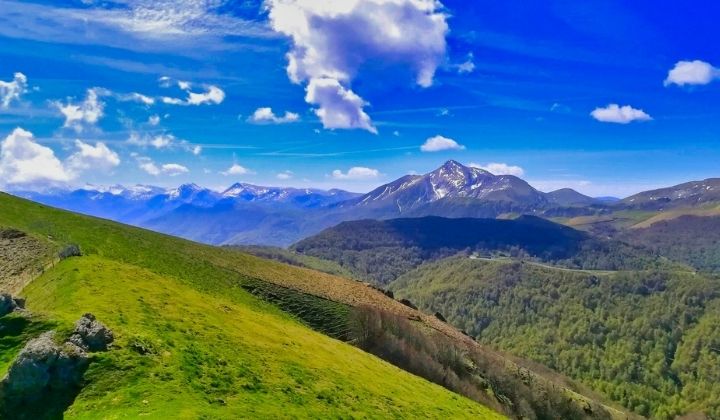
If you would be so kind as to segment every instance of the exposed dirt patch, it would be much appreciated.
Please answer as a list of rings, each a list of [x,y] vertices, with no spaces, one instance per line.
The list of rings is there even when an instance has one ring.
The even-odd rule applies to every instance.
[[[16,294],[20,292],[24,286],[43,270],[46,265],[52,261],[55,248],[52,243],[34,237],[17,230],[0,227],[0,291]]]

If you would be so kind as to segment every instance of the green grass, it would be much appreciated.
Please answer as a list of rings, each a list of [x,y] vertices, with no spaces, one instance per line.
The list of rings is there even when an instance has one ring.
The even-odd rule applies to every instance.
[[[85,255],[62,261],[25,288],[28,309],[42,319],[52,320],[64,332],[85,312],[92,312],[116,333],[115,349],[94,355],[85,386],[65,414],[65,418],[233,418],[250,417],[305,418],[398,418],[403,417],[502,418],[487,408],[405,372],[347,344],[311,330],[297,318],[260,299],[242,287],[285,276],[313,276],[312,272],[247,256],[233,251],[204,246],[162,235],[57,210],[0,194],[0,224],[51,237],[58,243],[79,243]],[[18,343],[0,349],[1,362],[17,355]],[[297,305],[304,298],[291,294],[282,296],[281,304]],[[343,313],[341,308],[312,301],[333,316]],[[28,337],[38,332],[22,329]]]

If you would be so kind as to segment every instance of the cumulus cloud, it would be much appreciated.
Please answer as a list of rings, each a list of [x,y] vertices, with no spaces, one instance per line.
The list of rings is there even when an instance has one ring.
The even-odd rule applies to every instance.
[[[159,125],[160,121],[161,120],[159,115],[153,115],[148,118],[148,124],[152,126],[156,126]]]
[[[38,183],[62,183],[70,181],[72,177],[65,168],[61,161],[56,157],[53,150],[39,144],[35,141],[32,133],[21,128],[17,128],[0,143],[0,184],[7,185],[30,185]]]
[[[154,162],[151,158],[144,156],[136,156],[135,157],[139,168],[150,175],[155,176],[165,175],[170,176],[176,176],[190,172],[188,168],[182,165],[176,163],[158,164]]]
[[[224,91],[217,86],[211,85],[201,85],[204,91],[196,92],[192,91],[193,83],[180,80],[175,83],[180,90],[184,91],[187,95],[185,99],[166,96],[159,98],[163,103],[171,105],[197,106],[200,105],[216,105],[223,102],[226,95]],[[161,87],[168,88],[172,86],[173,79],[167,76],[163,76],[159,80]]]
[[[510,165],[503,163],[499,163],[494,162],[484,165],[476,163],[469,163],[468,166],[484,170],[489,172],[495,175],[512,175],[520,177],[524,175],[524,169],[518,166]]]
[[[229,167],[226,171],[222,171],[221,174],[225,176],[230,176],[245,175],[250,174],[253,172],[248,169],[236,163],[235,163]]]
[[[378,170],[366,167],[352,167],[345,173],[338,169],[333,171],[331,176],[335,179],[340,180],[362,180],[377,179],[381,175]]]
[[[174,163],[170,163],[168,164],[163,164],[160,169],[162,173],[171,176],[175,176],[190,172],[188,168],[182,165]]]
[[[76,140],[75,145],[78,150],[67,159],[67,168],[74,173],[91,169],[107,171],[116,167],[120,164],[120,159],[117,153],[108,148],[103,142],[96,142],[95,146]]]
[[[64,128],[72,128],[79,132],[85,127],[94,125],[101,119],[104,114],[104,103],[99,98],[97,89],[88,89],[85,99],[81,102],[77,103],[72,103],[69,99],[66,105],[56,100],[53,104],[65,118]]]
[[[373,133],[377,133],[377,129],[373,125],[369,116],[363,109],[366,104],[364,100],[352,91],[345,88],[335,79],[326,78],[311,79],[306,89],[306,101],[320,106],[314,111],[320,119],[325,129],[344,129],[355,128],[364,129]]]
[[[440,135],[435,136],[427,139],[424,144],[420,146],[421,151],[426,152],[435,152],[447,150],[464,150],[465,146],[461,145],[454,140]]]
[[[447,25],[446,16],[441,10],[443,6],[436,0],[352,0],[329,2],[321,2],[314,0],[266,0],[271,27],[276,31],[292,38],[292,48],[287,55],[287,70],[289,78],[295,83],[308,82],[306,101],[311,104],[317,106],[316,113],[326,128],[363,129],[376,132],[363,108],[367,104],[361,97],[352,91],[350,85],[364,65],[371,62],[375,65],[399,66],[411,71],[417,84],[423,87],[431,86],[437,66],[445,59]]]
[[[699,60],[691,61],[678,61],[673,68],[668,73],[668,75],[664,82],[665,87],[674,84],[679,86],[690,85],[702,85],[707,84],[717,79],[720,79],[720,69],[713,66],[709,63]]]
[[[118,166],[120,162],[119,156],[102,142],[97,142],[94,146],[76,139],[75,143],[76,151],[67,158],[64,162],[59,159],[51,148],[41,145],[36,142],[32,133],[21,128],[17,128],[0,143],[0,186],[43,186],[66,183],[72,181],[83,172],[88,170],[99,171],[106,171]]]
[[[598,121],[603,122],[626,124],[636,121],[648,121],[652,120],[652,117],[642,110],[634,108],[628,105],[620,106],[617,104],[610,104],[604,108],[598,107],[589,114]]]
[[[19,101],[21,97],[27,90],[27,78],[23,73],[17,72],[14,75],[13,80],[7,82],[0,80],[0,108],[8,108],[12,101]]]
[[[283,116],[276,115],[270,107],[260,107],[248,118],[248,122],[259,124],[282,124],[295,122],[299,121],[300,117],[297,113],[286,111]]]

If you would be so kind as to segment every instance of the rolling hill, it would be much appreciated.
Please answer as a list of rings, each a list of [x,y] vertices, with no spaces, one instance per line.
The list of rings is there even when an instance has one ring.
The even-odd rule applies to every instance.
[[[714,419],[720,415],[720,331],[717,327],[720,317],[720,280],[686,271],[638,271],[604,272],[561,269],[528,262],[474,259],[455,257],[424,265],[400,277],[389,286],[396,296],[409,299],[426,311],[439,311],[454,325],[467,331],[481,342],[539,362],[575,379],[645,416],[668,420],[687,413],[702,412]]]
[[[515,360],[482,347],[438,318],[418,311],[363,283],[262,259],[227,248],[215,248],[103,220],[77,215],[0,193],[0,225],[4,231],[21,232],[47,250],[80,249],[82,256],[50,257],[46,264],[15,265],[24,282],[20,287],[29,313],[1,316],[0,359],[3,374],[27,340],[53,328],[61,336],[68,335],[73,321],[89,311],[113,330],[117,341],[110,351],[92,354],[83,387],[71,395],[21,407],[30,419],[41,415],[71,418],[125,417],[175,418],[230,417],[372,417],[501,418],[494,409],[512,417],[549,418],[623,418],[623,413],[578,393],[572,386],[537,373]],[[0,243],[3,247],[17,246],[20,234],[11,234],[13,241]],[[370,352],[406,370],[401,370],[367,353]],[[443,385],[438,386],[407,371]],[[447,390],[454,390],[482,404]]]
[[[503,255],[528,258],[574,268],[610,269],[647,267],[662,264],[657,258],[642,250],[617,241],[602,240],[580,231],[533,216],[522,216],[512,220],[490,219],[424,217],[383,220],[368,220],[345,222],[299,242],[290,248],[297,253],[328,260],[338,264],[360,278],[384,285],[425,262],[440,259],[457,253],[491,255]]]
[[[683,262],[701,271],[720,273],[720,216],[708,216],[685,215],[663,218],[659,218],[652,223],[623,231],[618,235],[622,240],[643,247],[663,256],[674,260]]]
[[[116,349],[97,355],[86,375],[86,384],[68,407],[41,407],[46,414],[64,412],[65,418],[134,417],[166,418],[299,416],[322,417],[340,415],[382,417],[412,415],[498,417],[495,413],[469,400],[390,365],[355,348],[307,328],[295,318],[258,299],[241,287],[245,280],[303,276],[308,281],[324,281],[311,272],[257,259],[237,252],[208,247],[117,224],[67,213],[0,194],[0,225],[25,231],[52,244],[76,243],[82,248],[84,256],[62,260],[27,285],[22,292],[34,322],[64,330],[84,312],[91,312],[113,329],[118,339]],[[3,360],[20,350],[21,341],[7,348],[9,337],[1,338]],[[1,320],[4,326],[19,322],[6,316]]]

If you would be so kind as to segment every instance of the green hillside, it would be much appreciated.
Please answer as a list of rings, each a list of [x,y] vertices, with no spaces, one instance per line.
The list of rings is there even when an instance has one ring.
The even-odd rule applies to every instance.
[[[293,245],[291,256],[300,254],[325,260],[330,264],[350,272],[355,277],[384,287],[401,275],[428,261],[434,261],[460,253],[469,254],[513,256],[570,268],[613,270],[653,267],[672,268],[677,265],[656,257],[644,249],[621,242],[598,238],[581,231],[534,216],[522,216],[509,220],[496,219],[428,217],[381,220],[362,220],[342,223],[303,240]],[[284,259],[289,257],[267,253],[270,258]]]
[[[68,418],[154,418],[325,417],[406,417],[501,418],[493,411],[401,370],[351,346],[311,330],[290,315],[248,293],[243,285],[256,281],[303,277],[304,281],[321,282],[327,279],[319,273],[265,261],[233,251],[204,246],[130,227],[64,212],[0,194],[0,226],[18,229],[48,240],[53,247],[78,243],[84,255],[59,262],[29,284],[22,293],[33,316],[32,322],[10,315],[3,318],[3,326],[16,325],[0,338],[0,360],[3,371],[28,338],[52,327],[66,335],[75,319],[90,311],[113,330],[117,339],[113,351],[93,354],[85,385],[63,414]],[[47,416],[66,407],[36,406]]]
[[[658,418],[672,418],[676,415],[700,411],[716,419],[720,416],[720,279],[701,276],[689,271],[646,271],[602,272],[561,269],[534,263],[460,258],[451,258],[425,265],[401,277],[389,286],[397,296],[407,298],[426,311],[440,311],[452,324],[467,331],[481,342],[536,361],[581,382],[642,415]]]

